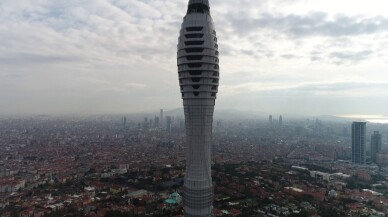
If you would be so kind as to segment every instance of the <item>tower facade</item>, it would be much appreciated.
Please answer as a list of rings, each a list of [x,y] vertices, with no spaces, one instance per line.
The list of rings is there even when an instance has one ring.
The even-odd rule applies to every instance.
[[[359,164],[365,164],[365,149],[366,129],[366,122],[353,122],[352,127],[352,163]]]
[[[213,190],[211,174],[211,154],[213,117],[216,95],[218,91],[219,77],[219,70],[218,47],[216,33],[210,11],[209,0],[189,0],[188,9],[181,28],[178,45],[177,60],[180,87],[183,101],[185,117],[187,146],[186,159],[186,174],[184,182],[184,208],[186,217],[205,217],[212,216],[213,212]]]
[[[376,131],[372,134],[371,139],[371,158],[372,162],[377,163],[377,152],[378,154],[381,150],[382,146],[382,135],[378,132],[380,131]]]

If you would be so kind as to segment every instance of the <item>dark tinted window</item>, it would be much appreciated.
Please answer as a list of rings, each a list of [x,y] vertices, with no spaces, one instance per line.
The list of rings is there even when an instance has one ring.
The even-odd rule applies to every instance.
[[[203,27],[189,27],[185,29],[188,31],[202,31]]]
[[[193,55],[185,57],[188,59],[186,60],[200,60],[204,57],[201,55]]]
[[[185,45],[203,45],[204,43],[204,41],[187,41],[186,40]]]
[[[188,48],[184,50],[188,53],[200,52],[203,52],[204,48]]]
[[[202,71],[189,71],[189,74],[192,76],[197,76],[202,75]]]
[[[201,78],[192,78],[192,82],[195,82],[196,83],[201,81]]]
[[[202,38],[204,34],[186,34],[185,37],[188,38]]]
[[[187,65],[191,68],[198,68],[202,66],[202,63],[190,63]]]

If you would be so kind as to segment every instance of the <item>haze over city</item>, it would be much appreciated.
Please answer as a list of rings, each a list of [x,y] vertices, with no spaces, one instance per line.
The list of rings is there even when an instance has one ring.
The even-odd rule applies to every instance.
[[[149,0],[145,1],[131,0],[38,0],[34,1],[12,0],[2,0],[0,4],[0,106],[0,114],[120,113],[150,111],[156,111],[160,108],[174,109],[182,106],[178,86],[176,63],[176,46],[180,25],[187,6],[187,1],[177,0]],[[373,115],[386,120],[388,103],[388,75],[386,71],[388,64],[388,19],[384,0],[362,1],[332,0],[328,1],[306,0],[281,1],[233,0],[212,0],[212,15],[216,21],[216,27],[221,26],[218,31],[221,68],[221,79],[216,109],[233,109],[302,115]]]
[[[388,28],[387,3],[375,0],[328,0],[54,0],[1,0],[0,8],[0,217],[388,217],[388,76],[385,71],[388,65]]]

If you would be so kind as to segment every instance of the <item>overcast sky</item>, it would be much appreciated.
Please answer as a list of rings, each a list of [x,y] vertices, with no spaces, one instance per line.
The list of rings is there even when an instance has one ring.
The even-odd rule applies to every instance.
[[[151,111],[161,108],[176,108],[181,106],[176,63],[176,45],[181,22],[186,10],[188,0],[0,0],[0,113],[100,113],[113,113]],[[221,78],[216,108],[250,110],[272,113],[317,115],[322,114],[338,114],[388,115],[388,21],[386,0],[210,0],[212,14],[216,27],[219,41]]]

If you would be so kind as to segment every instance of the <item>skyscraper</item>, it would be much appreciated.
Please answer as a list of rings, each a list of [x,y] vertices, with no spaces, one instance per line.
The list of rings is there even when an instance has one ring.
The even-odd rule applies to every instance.
[[[281,114],[279,117],[279,125],[281,126],[283,123],[283,119]]]
[[[146,117],[144,118],[143,129],[144,131],[148,131],[149,127],[149,125],[148,118]]]
[[[159,117],[155,116],[154,120],[155,126],[156,127],[160,127],[160,123],[159,119],[160,121]]]
[[[186,127],[187,150],[186,159],[186,174],[184,182],[184,209],[186,217],[205,217],[212,216],[213,208],[213,188],[211,174],[211,159],[212,129],[213,117],[216,95],[218,91],[219,77],[219,70],[218,47],[216,33],[210,12],[209,0],[189,0],[188,9],[181,28],[178,46],[177,59],[180,86],[184,108]]]
[[[377,153],[379,153],[381,151],[382,145],[382,135],[378,132],[380,131],[375,131],[373,135],[372,133],[371,140],[371,158],[372,162],[377,163],[376,161]]]
[[[172,117],[170,116],[166,116],[166,130],[167,132],[171,132],[172,124]]]
[[[352,162],[358,164],[365,164],[365,149],[366,129],[366,122],[353,122],[352,127]]]
[[[163,117],[164,119],[163,114],[163,109],[160,109],[160,121],[159,119],[160,123],[160,125],[163,129],[164,124],[164,120]]]
[[[272,126],[273,120],[273,119],[272,115],[269,115],[269,122]]]

